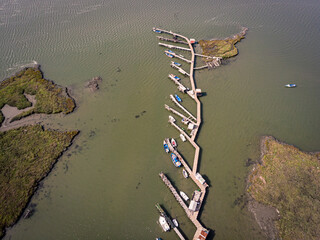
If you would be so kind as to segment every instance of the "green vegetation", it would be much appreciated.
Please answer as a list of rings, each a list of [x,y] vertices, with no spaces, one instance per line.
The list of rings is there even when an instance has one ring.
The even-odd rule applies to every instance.
[[[66,114],[72,112],[75,107],[75,103],[66,93],[63,89],[55,84],[51,81],[44,79],[42,74],[40,70],[35,68],[26,68],[15,75],[1,82],[0,83],[0,109],[6,104],[15,107],[19,109],[23,109],[32,105],[28,100],[24,94],[35,95],[36,103],[33,110],[26,114],[22,113],[17,119],[33,113],[46,113],[46,114],[62,112]],[[0,125],[4,119],[3,115],[0,110]]]
[[[224,59],[236,56],[238,54],[238,50],[235,46],[235,44],[243,39],[248,29],[247,28],[243,28],[241,32],[229,38],[227,38],[223,40],[200,40],[199,43],[202,49],[203,53],[203,55],[219,57],[225,58]],[[203,58],[204,61],[212,61],[209,59]]]
[[[281,239],[285,240],[298,239],[304,239],[313,240],[320,239],[320,153],[305,153],[293,146],[281,143],[271,137],[265,137],[262,142],[263,154],[260,164],[255,167],[249,177],[249,186],[248,191],[255,200],[264,204],[272,206],[279,210],[280,214],[280,218],[276,223]]]
[[[18,219],[36,188],[39,181],[45,177],[52,168],[57,159],[68,146],[70,146],[73,139],[78,133],[77,131],[61,132],[54,130],[44,130],[42,126],[37,125],[26,126],[0,133],[0,221],[0,238],[4,232],[4,228],[13,225]]]

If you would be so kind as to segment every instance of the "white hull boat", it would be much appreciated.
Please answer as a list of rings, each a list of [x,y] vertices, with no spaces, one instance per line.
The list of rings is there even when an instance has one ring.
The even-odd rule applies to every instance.
[[[181,191],[180,192],[180,196],[186,201],[190,200],[189,199],[189,198],[186,193],[185,193]]]
[[[159,222],[163,230],[166,232],[170,230],[170,227],[166,220],[163,216],[160,216],[159,218]]]

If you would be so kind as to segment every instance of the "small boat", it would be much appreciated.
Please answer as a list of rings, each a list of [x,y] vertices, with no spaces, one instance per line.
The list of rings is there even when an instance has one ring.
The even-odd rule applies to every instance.
[[[288,84],[286,85],[285,86],[285,87],[290,88],[294,88],[298,85],[294,84]]]
[[[188,199],[190,198],[186,195],[187,194],[181,191],[180,192],[180,196],[186,201],[190,200]]]
[[[171,143],[174,148],[177,147],[177,143],[174,138],[171,138]]]
[[[181,65],[182,64],[172,61],[172,65],[173,64],[180,67]]]
[[[153,30],[153,32],[157,33],[161,33],[163,32],[155,28],[151,29]]]
[[[171,153],[171,158],[173,163],[175,167],[180,167],[181,166],[181,162],[178,160],[177,156],[173,153]]]
[[[179,224],[178,221],[176,220],[178,219],[173,219],[172,221],[176,228],[177,226],[178,228]]]
[[[170,54],[165,52],[165,53],[168,57],[173,58],[174,56]]]
[[[167,141],[163,141],[163,144],[165,152],[168,153],[170,152],[169,148],[166,142]]]
[[[176,121],[175,118],[170,115],[169,116],[169,121],[174,122]]]
[[[159,218],[159,222],[163,230],[166,232],[170,230],[170,227],[166,220],[163,216],[160,216]]]
[[[156,240],[162,240],[162,238],[156,238]]]
[[[181,132],[180,137],[183,142],[187,141],[186,140],[186,138],[185,137]]]
[[[172,50],[168,49],[167,52],[174,53]]]
[[[178,102],[182,102],[181,98],[176,94],[174,95],[176,99]]]
[[[184,178],[188,178],[189,176],[186,170],[184,168],[182,171]]]

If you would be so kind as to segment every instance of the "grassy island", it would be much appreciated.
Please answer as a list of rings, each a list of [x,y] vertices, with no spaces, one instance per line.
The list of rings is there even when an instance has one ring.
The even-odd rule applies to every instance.
[[[75,103],[68,95],[65,90],[52,82],[43,78],[42,72],[37,68],[26,68],[13,76],[0,82],[0,109],[6,104],[19,109],[23,109],[32,106],[24,94],[35,95],[36,102],[34,107],[27,111],[23,112],[14,118],[13,120],[17,120],[34,113],[44,113],[49,114],[62,112],[66,114],[72,112],[75,107]],[[3,121],[4,117],[1,111],[0,112],[0,125]]]
[[[224,59],[236,56],[238,54],[238,50],[235,46],[235,44],[243,39],[248,29],[247,28],[243,28],[241,32],[231,37],[224,39],[204,40],[200,40],[199,43],[202,49],[203,53],[203,55],[219,57],[225,58]],[[206,61],[210,61],[210,59],[205,59],[205,58],[202,60]]]
[[[274,223],[282,240],[300,239],[299,240],[305,239],[312,240],[320,239],[320,153],[306,153],[293,146],[282,143],[271,137],[263,137],[261,147],[262,154],[261,161],[252,171],[248,179],[248,191],[255,200],[263,204],[276,208],[279,214],[279,219]]]
[[[44,178],[49,172],[58,158],[67,147],[71,145],[73,138],[77,135],[78,131],[62,132],[55,130],[45,130],[41,125],[30,125],[0,133],[0,221],[0,237],[3,235],[5,227],[13,225],[18,219],[33,193],[35,191],[40,180]]]

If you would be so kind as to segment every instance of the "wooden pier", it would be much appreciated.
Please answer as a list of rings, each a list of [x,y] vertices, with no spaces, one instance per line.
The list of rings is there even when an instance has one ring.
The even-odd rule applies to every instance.
[[[164,41],[172,42],[177,43],[184,44],[188,45],[188,43],[184,41],[179,40],[174,38],[172,39],[166,38],[161,36],[157,36],[158,39]]]
[[[174,45],[167,44],[161,43],[159,41],[158,45],[161,46],[166,47],[172,49],[177,49],[185,51],[190,51],[188,52],[192,51],[188,48],[186,48]]]
[[[191,113],[184,107],[175,99],[173,95],[170,95],[170,99],[179,107],[186,113],[188,114],[191,119],[192,117],[195,121],[197,120],[196,117],[194,117],[192,113]]]
[[[177,85],[178,85],[178,90],[184,93],[187,93],[193,100],[194,98],[194,92],[188,88],[187,88],[176,79],[173,77],[169,75],[168,77]]]
[[[193,201],[188,208],[163,172],[159,174],[164,183],[168,186],[170,190],[173,194],[197,229],[193,238],[193,240],[203,240],[207,238],[209,231],[208,229],[204,228],[197,218],[206,194],[206,189],[208,185],[203,178],[198,172],[198,165],[200,153],[200,148],[195,141],[199,128],[202,122],[201,115],[201,103],[198,97],[198,90],[195,83],[194,76],[194,70],[202,69],[207,67],[211,67],[210,63],[215,66],[220,65],[221,58],[213,57],[195,53],[192,45],[195,41],[190,41],[190,39],[180,34],[157,28],[153,29],[168,34],[173,35],[174,39],[178,37],[185,40],[188,44],[189,48],[185,48],[169,44],[159,43],[159,45],[172,49],[177,49],[191,52],[190,71],[187,75],[190,79],[191,89],[187,92],[196,103],[197,114],[196,118],[190,113],[170,95],[171,100],[175,103],[192,118],[196,121],[195,128],[191,132],[190,136],[176,124],[173,120],[169,118],[169,122],[182,134],[183,134],[190,143],[195,149],[195,151],[192,170],[185,160],[181,156],[176,149],[171,146],[170,140],[166,139],[169,149],[176,154],[181,163],[189,174],[189,175],[199,188],[200,192],[194,194],[192,201]],[[205,66],[195,68],[194,65],[196,56],[213,59],[212,61]],[[187,73],[186,71],[173,64],[175,66],[171,66],[178,69],[183,74]],[[173,112],[171,108],[166,107],[168,110]],[[179,84],[181,83],[176,80]],[[183,116],[183,114],[179,113]]]
[[[185,58],[180,55],[173,52],[170,52],[166,50],[165,53],[171,54],[171,55],[184,61],[190,64],[191,62],[192,61]]]
[[[183,119],[187,120],[189,120],[187,121],[191,123],[195,125],[197,124],[191,120],[190,117],[187,117],[181,113],[170,107],[166,104],[165,105],[165,109],[166,109],[171,112],[175,114]],[[187,125],[188,123],[186,122],[185,124]]]
[[[171,64],[170,66],[176,69],[182,74],[188,76],[189,76],[191,75],[180,67],[172,63]]]

